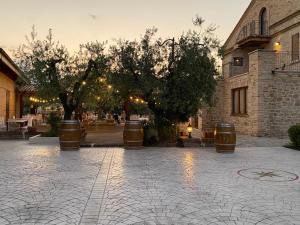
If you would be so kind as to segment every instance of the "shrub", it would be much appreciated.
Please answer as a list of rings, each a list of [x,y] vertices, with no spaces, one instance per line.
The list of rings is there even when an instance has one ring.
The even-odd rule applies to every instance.
[[[47,124],[51,125],[50,126],[50,131],[48,131],[46,135],[50,137],[54,137],[58,136],[58,132],[59,128],[60,117],[58,116],[53,112],[51,112],[48,117],[47,120]]]
[[[146,146],[154,145],[158,143],[159,142],[158,133],[157,129],[156,129],[154,124],[153,122],[145,121],[144,120],[143,127],[144,133],[144,137],[143,144]]]
[[[296,124],[296,125],[291,126],[288,131],[289,137],[292,143],[295,147],[300,147],[300,124]]]

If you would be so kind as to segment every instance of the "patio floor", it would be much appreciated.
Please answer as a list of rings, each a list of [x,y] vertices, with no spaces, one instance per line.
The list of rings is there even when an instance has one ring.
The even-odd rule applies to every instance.
[[[300,173],[300,152],[280,147],[238,148],[234,154],[217,154],[213,148],[145,148],[141,150],[124,150],[120,148],[84,148],[76,152],[61,152],[56,145],[48,146],[30,146],[24,141],[0,141],[0,224],[86,224],[119,225],[129,224],[136,225],[244,225],[291,225],[300,224],[300,183],[298,177]]]

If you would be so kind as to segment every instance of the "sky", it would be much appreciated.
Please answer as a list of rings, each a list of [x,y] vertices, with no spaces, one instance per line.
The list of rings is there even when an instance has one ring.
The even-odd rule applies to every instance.
[[[158,35],[164,38],[169,37],[178,36],[184,31],[193,28],[192,20],[197,14],[205,19],[207,25],[212,24],[216,25],[217,29],[216,34],[222,42],[225,42],[230,33],[249,4],[251,0],[0,0],[0,6],[1,10],[0,19],[1,34],[0,35],[0,47],[4,48],[7,52],[10,52],[21,44],[25,42],[25,36],[30,33],[34,24],[39,38],[44,39],[47,33],[49,28],[51,28],[55,39],[58,40],[72,51],[76,51],[80,44],[95,40],[112,42],[115,39],[135,39],[140,38],[147,28],[158,27]]]

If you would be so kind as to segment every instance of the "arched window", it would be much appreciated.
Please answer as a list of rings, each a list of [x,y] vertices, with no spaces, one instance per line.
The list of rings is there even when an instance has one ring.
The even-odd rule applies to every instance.
[[[267,35],[267,12],[266,8],[263,8],[260,13],[259,24],[259,29],[260,29],[259,31],[260,35]]]

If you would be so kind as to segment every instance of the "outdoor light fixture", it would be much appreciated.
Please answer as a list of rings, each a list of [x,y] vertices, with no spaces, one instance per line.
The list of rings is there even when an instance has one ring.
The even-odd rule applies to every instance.
[[[189,135],[187,136],[190,138],[192,138],[192,135],[191,134],[193,129],[190,123],[189,124],[187,128],[187,131]]]
[[[82,85],[86,85],[86,81],[82,81]]]
[[[275,42],[275,46],[280,46],[280,42]]]

